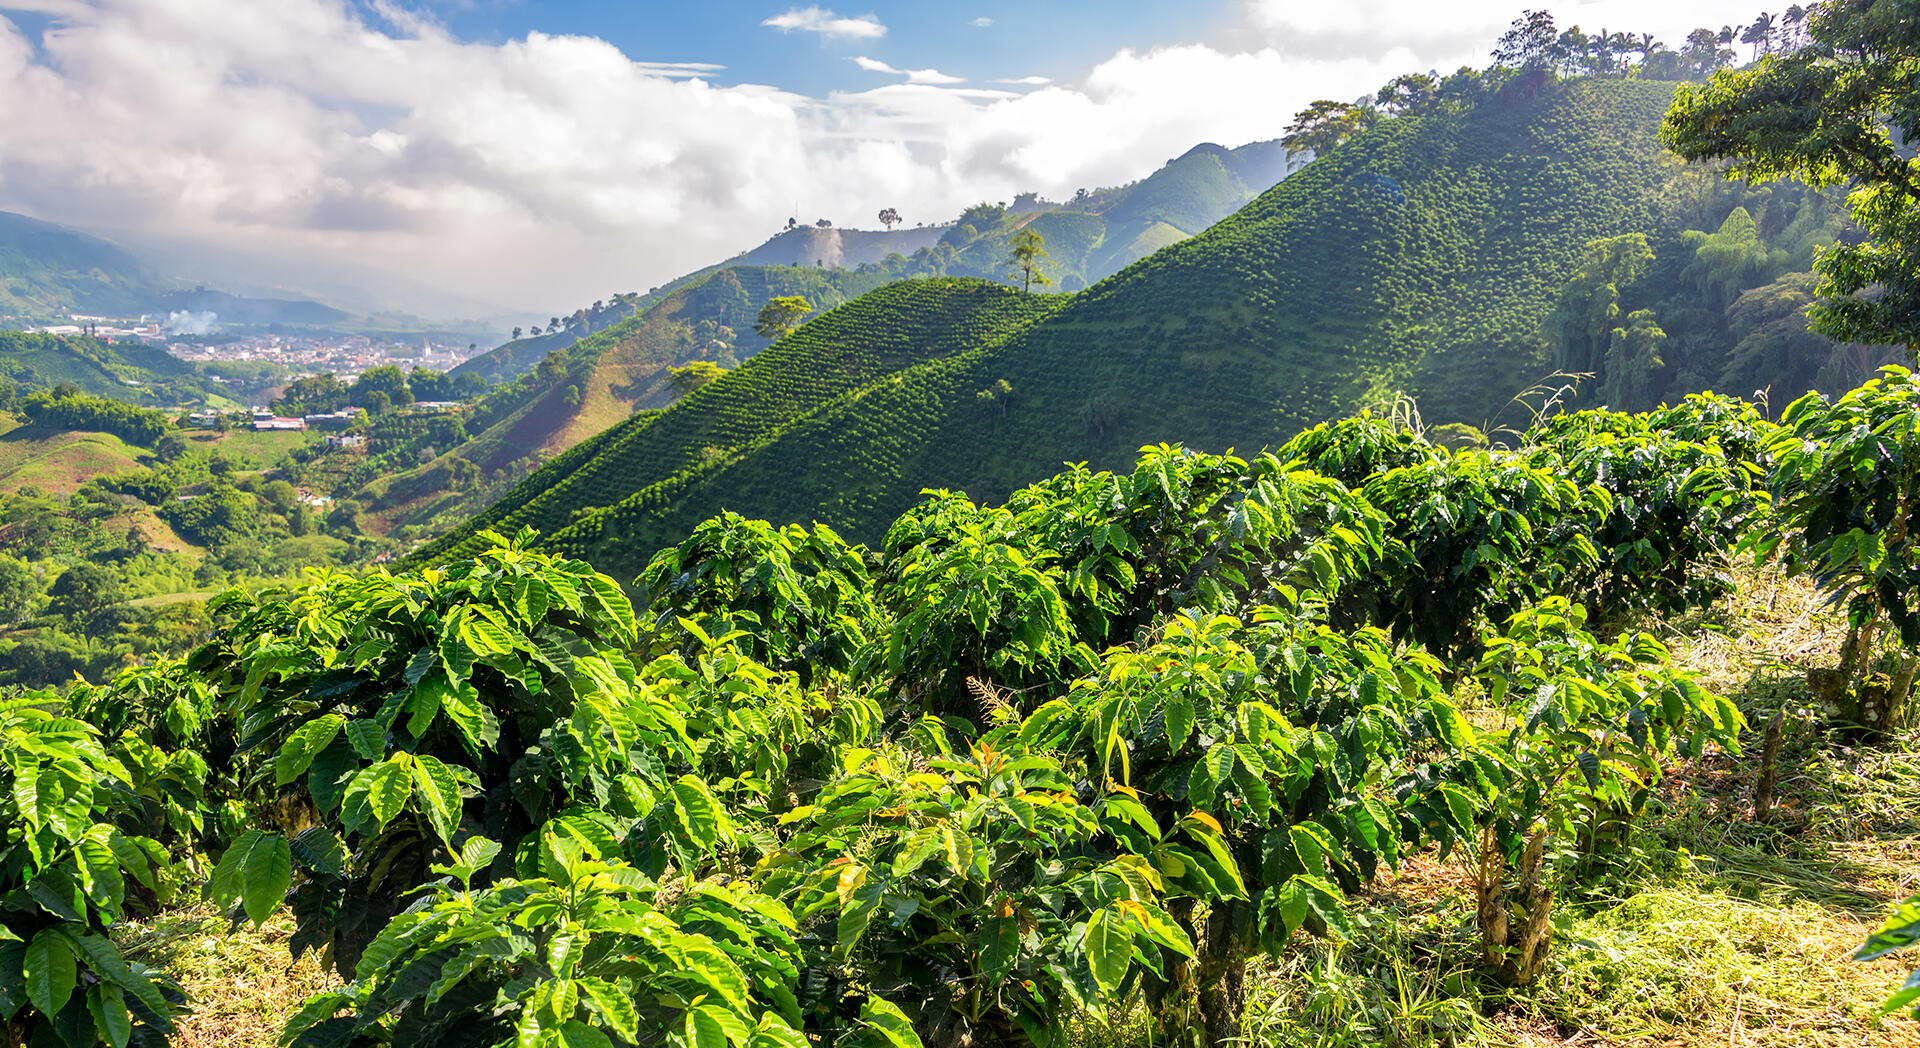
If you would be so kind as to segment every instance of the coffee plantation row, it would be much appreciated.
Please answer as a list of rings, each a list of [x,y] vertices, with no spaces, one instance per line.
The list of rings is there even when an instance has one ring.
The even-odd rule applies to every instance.
[[[1131,1002],[1144,1009],[1159,1044],[1219,1046],[1240,1036],[1249,962],[1297,937],[1349,934],[1348,898],[1418,851],[1461,857],[1470,873],[1487,978],[1526,985],[1551,963],[1555,898],[1608,863],[1672,762],[1738,746],[1742,715],[1673,666],[1658,640],[1623,625],[1704,605],[1728,591],[1730,558],[1752,552],[1811,576],[1848,610],[1852,631],[1833,697],[1855,719],[1886,727],[1903,717],[1920,633],[1914,493],[1920,486],[1920,381],[1894,368],[1835,403],[1810,395],[1769,423],[1751,404],[1708,395],[1641,416],[1589,410],[1543,420],[1508,450],[1447,451],[1398,421],[1363,416],[1309,430],[1276,452],[1247,459],[1150,446],[1125,476],[1072,468],[991,508],[939,491],[896,521],[877,550],[848,545],[830,530],[718,517],[654,558],[629,591],[585,564],[539,552],[526,531],[449,568],[317,576],[304,589],[223,603],[232,625],[188,658],[0,705],[0,1005],[10,1045],[165,1044],[186,1001],[173,980],[124,958],[111,933],[128,916],[205,895],[245,922],[291,910],[295,952],[319,950],[343,979],[287,1020],[288,1044],[743,1048],[1065,1044],[1080,1012]],[[1908,907],[1869,947],[1882,953],[1920,938],[1920,907]]]

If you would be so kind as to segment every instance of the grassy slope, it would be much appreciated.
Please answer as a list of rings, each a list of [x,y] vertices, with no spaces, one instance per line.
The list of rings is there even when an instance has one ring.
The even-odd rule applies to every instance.
[[[761,444],[669,489],[632,488],[618,506],[585,518],[553,540],[569,549],[611,557],[604,570],[629,575],[651,551],[722,507],[775,520],[822,520],[868,541],[925,488],[954,488],[991,501],[1071,460],[1107,467],[1129,463],[1140,445],[1175,440],[1211,450],[1258,451],[1305,427],[1406,390],[1418,394],[1428,421],[1482,420],[1546,370],[1539,327],[1584,242],[1652,225],[1665,172],[1654,133],[1672,87],[1656,83],[1583,81],[1541,99],[1502,99],[1463,119],[1396,120],[1307,167],[1228,220],[1068,300],[1043,323],[934,367],[914,369],[768,434]],[[602,488],[567,491],[568,511],[602,505]],[[985,403],[976,395],[1003,380],[1013,395]]]
[[[660,413],[638,417],[595,436],[562,455],[462,529],[428,548],[427,556],[450,555],[465,547],[477,529],[533,526],[549,532],[565,525],[580,508],[605,505],[690,471],[702,471],[777,433],[785,424],[867,384],[890,379],[908,368],[993,342],[1051,313],[1062,300],[1044,296],[1026,296],[1000,285],[968,280],[930,280],[896,283],[819,317],[735,370]]]
[[[139,468],[148,453],[110,434],[73,431],[50,431],[9,422],[0,424],[0,490],[14,491],[30,485],[47,494],[68,496],[94,477]]]

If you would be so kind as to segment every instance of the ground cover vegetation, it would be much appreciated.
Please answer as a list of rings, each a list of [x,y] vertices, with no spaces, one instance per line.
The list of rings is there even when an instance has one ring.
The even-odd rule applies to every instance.
[[[1859,517],[1836,543],[1830,511],[1855,496],[1814,476],[1912,456],[1913,428],[1882,422],[1883,455],[1835,438],[1863,411],[1920,411],[1920,383],[1898,368],[1836,402],[1811,394],[1773,425],[1751,404],[1708,395],[1638,416],[1593,409],[1552,418],[1496,449],[1436,445],[1404,415],[1329,423],[1250,460],[1153,445],[1121,475],[1074,467],[995,506],[933,491],[868,550],[826,529],[717,516],[657,555],[628,590],[589,566],[502,536],[454,567],[319,575],[302,588],[222,599],[228,625],[190,655],[127,671],[105,686],[26,694],[4,707],[7,855],[0,997],[14,1043],[158,1044],[182,1021],[179,990],[124,918],[151,924],[166,901],[203,895],[244,925],[291,920],[292,953],[315,952],[339,979],[286,1020],[286,1044],[785,1045],[1070,1044],[1129,1023],[1156,1044],[1224,1045],[1260,1033],[1273,993],[1334,991],[1344,970],[1326,949],[1379,950],[1429,933],[1380,893],[1440,863],[1464,873],[1469,902],[1441,960],[1402,954],[1401,1000],[1386,1012],[1417,1043],[1457,1043],[1494,1023],[1554,1010],[1568,978],[1595,978],[1604,921],[1633,918],[1593,902],[1675,856],[1652,838],[1651,816],[1712,809],[1690,779],[1753,766],[1751,708],[1707,686],[1656,633],[1737,591],[1729,573],[1748,547],[1858,606],[1859,575],[1830,567],[1849,548],[1886,545],[1868,603],[1898,618],[1914,591],[1899,569],[1908,502]],[[1904,666],[1911,639],[1886,629],[1853,640],[1859,661]],[[1853,745],[1887,746],[1887,724],[1848,726],[1838,709],[1815,709],[1806,732],[1857,731]],[[1424,1011],[1403,1006],[1437,962],[1451,965]],[[1305,1036],[1340,1002],[1329,997],[1288,1027]],[[1276,975],[1322,951],[1328,978]],[[1895,925],[1871,949],[1906,942]]]

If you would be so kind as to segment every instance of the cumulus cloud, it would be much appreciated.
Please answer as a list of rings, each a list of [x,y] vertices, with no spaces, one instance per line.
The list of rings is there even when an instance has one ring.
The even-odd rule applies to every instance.
[[[982,16],[972,20],[971,25],[978,28],[987,28],[993,25],[995,20],[990,17]]]
[[[400,303],[413,284],[460,290],[500,306],[551,311],[619,291],[640,290],[757,244],[795,214],[858,224],[883,204],[935,219],[975,202],[1033,189],[1052,196],[1138,178],[1202,140],[1231,145],[1280,136],[1291,114],[1315,98],[1354,98],[1402,72],[1476,60],[1492,36],[1473,42],[1474,54],[1448,57],[1413,3],[1352,2],[1385,43],[1303,54],[1286,39],[1330,25],[1307,6],[1247,2],[1242,36],[1117,53],[1072,80],[1029,77],[996,86],[959,85],[932,70],[901,70],[869,58],[861,66],[905,79],[869,90],[805,97],[769,85],[717,83],[711,65],[638,61],[599,39],[538,33],[496,44],[459,40],[431,21],[365,16],[338,0],[0,0],[0,206],[139,243],[183,245],[197,258],[241,258],[276,281],[314,286],[371,263],[392,276],[377,283]],[[1643,0],[1571,5],[1583,25],[1677,35],[1666,21],[1718,21],[1720,16],[1691,10],[1643,22],[1611,13]],[[55,27],[31,39],[3,13],[33,8]],[[1404,37],[1394,35],[1392,11],[1410,12]],[[1512,16],[1504,4],[1485,16],[1501,24]]]
[[[765,20],[760,24],[787,32],[799,30],[835,37],[873,39],[885,36],[887,29],[875,16],[843,17],[815,5],[804,8],[794,8]]]
[[[935,69],[908,70],[895,68],[888,64],[868,57],[861,56],[852,59],[859,67],[867,71],[893,75],[904,76],[910,84],[941,85],[950,85],[962,83],[965,79],[944,74]]]

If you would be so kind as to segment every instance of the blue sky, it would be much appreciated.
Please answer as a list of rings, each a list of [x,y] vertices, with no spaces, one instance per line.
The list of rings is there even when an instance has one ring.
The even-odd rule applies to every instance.
[[[0,207],[119,239],[185,276],[306,290],[355,285],[383,304],[430,313],[566,312],[611,293],[645,289],[755,246],[793,217],[872,229],[879,208],[896,207],[911,222],[941,222],[973,203],[1133,182],[1202,141],[1231,146],[1281,137],[1292,115],[1316,99],[1351,100],[1406,72],[1479,65],[1521,6],[1546,6],[1562,23],[1683,39],[1689,28],[1750,20],[1763,0],[1074,0],[883,3],[856,7],[774,0],[696,0],[690,3],[564,0],[0,0]]]
[[[864,55],[902,69],[932,69],[976,83],[1031,76],[1068,80],[1121,49],[1208,40],[1226,31],[1234,5],[1220,0],[1119,0],[1021,3],[993,0],[835,5],[786,4],[741,0],[676,3],[618,0],[441,0],[433,9],[451,30],[465,39],[498,42],[534,31],[598,36],[640,61],[716,63],[727,68],[711,76],[717,83],[767,83],[817,97],[838,90],[863,90],[885,82],[881,75],[861,70],[852,59]],[[820,5],[846,19],[870,16],[887,29],[882,37],[864,38],[772,29],[761,23],[788,10]]]

